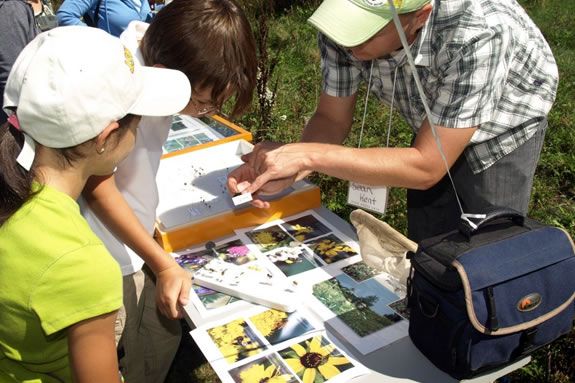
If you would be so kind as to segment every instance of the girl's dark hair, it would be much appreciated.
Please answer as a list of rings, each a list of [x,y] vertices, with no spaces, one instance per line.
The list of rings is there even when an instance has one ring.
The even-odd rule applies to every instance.
[[[257,65],[256,45],[248,19],[241,8],[233,0],[174,0],[160,11],[153,19],[141,42],[141,49],[146,66],[160,64],[168,68],[179,70],[186,74],[194,90],[212,86],[212,100],[220,107],[228,96],[235,95],[235,102],[231,116],[238,116],[250,105],[256,81]]]
[[[32,182],[37,176],[33,163],[31,170],[27,171],[18,164],[16,160],[21,150],[24,143],[24,134],[8,123],[4,123],[0,128],[0,226],[4,224],[17,210],[37,192],[32,192]],[[76,146],[52,150],[57,150],[62,160],[62,167],[73,166],[73,162],[84,157],[85,153],[82,149],[85,143]],[[116,145],[128,130],[127,128],[133,119],[138,117],[133,115],[127,115],[118,121],[121,126],[110,134],[108,140],[115,140],[111,145]],[[86,142],[94,141],[95,138]]]
[[[33,168],[28,172],[21,167],[16,161],[24,142],[24,135],[14,127],[8,123],[4,123],[0,128],[0,225],[2,225],[22,204],[32,196],[31,189],[31,185],[35,175]]]

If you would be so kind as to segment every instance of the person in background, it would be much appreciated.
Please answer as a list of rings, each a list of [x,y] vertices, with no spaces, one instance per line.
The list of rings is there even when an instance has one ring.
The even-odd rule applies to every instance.
[[[54,28],[37,36],[19,55],[8,78],[4,100],[4,109],[9,115],[8,122],[0,126],[0,382],[120,382],[114,335],[115,314],[122,304],[122,279],[118,265],[81,215],[76,201],[89,177],[110,174],[133,148],[140,115],[167,115],[183,108],[189,100],[191,89],[185,75],[178,71],[139,66],[131,51],[116,38],[96,29],[79,27]]]
[[[187,304],[191,282],[190,274],[178,265],[170,254],[166,253],[153,238],[158,192],[155,182],[163,147],[172,123],[172,117],[152,118],[146,117],[141,120],[135,150],[121,163],[112,177],[91,177],[83,193],[82,210],[90,225],[120,264],[124,277],[124,306],[119,315],[117,335],[121,335],[119,342],[120,368],[127,382],[150,383],[163,382],[178,348],[181,337],[181,326],[179,320],[183,314],[183,306]],[[232,115],[238,115],[250,105],[256,80],[257,64],[255,41],[248,21],[242,9],[232,0],[175,0],[159,11],[150,24],[133,21],[121,36],[123,43],[135,50],[139,47],[137,58],[146,65],[177,69],[186,74],[192,86],[192,95],[188,104],[179,113],[199,117],[216,113],[227,99],[233,98]]]
[[[40,32],[43,32],[49,30],[58,26],[58,21],[56,16],[54,13],[52,5],[50,0],[28,0],[28,2],[32,7],[36,24]]]
[[[40,32],[35,22],[34,15],[31,5],[24,0],[0,0],[0,100],[0,124],[6,122],[7,116],[2,108],[3,102],[3,97],[5,85],[12,66],[21,50]]]
[[[65,0],[57,11],[58,22],[60,26],[79,25],[86,25],[99,28],[115,36],[119,36],[126,28],[131,21],[137,20],[147,22],[151,20],[153,15],[149,5],[148,0]]]
[[[316,110],[303,131],[302,142],[284,145],[259,143],[245,159],[246,164],[231,173],[228,182],[230,192],[274,193],[314,171],[369,186],[394,186],[407,188],[408,220],[408,237],[416,241],[458,228],[461,212],[445,167],[450,169],[465,214],[484,213],[493,206],[509,207],[526,215],[535,171],[547,126],[547,115],[555,99],[558,80],[558,70],[551,50],[538,28],[515,0],[454,0],[446,1],[412,0],[394,1],[423,89],[445,157],[445,163],[436,142],[396,27],[387,0],[324,0],[309,20],[319,31],[323,87]],[[359,84],[370,81],[370,92],[387,105],[392,103],[414,131],[414,139],[410,148],[354,148],[341,146],[351,129]],[[266,207],[266,202],[256,199],[255,206]]]

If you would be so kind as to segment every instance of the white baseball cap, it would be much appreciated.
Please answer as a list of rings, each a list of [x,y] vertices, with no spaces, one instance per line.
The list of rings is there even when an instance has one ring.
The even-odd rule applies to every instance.
[[[182,111],[190,100],[191,88],[189,81],[183,72],[162,68],[140,66],[133,57],[133,53],[122,44],[120,40],[99,29],[82,26],[67,26],[53,29],[39,35],[23,49],[15,62],[7,80],[4,97],[4,110],[11,115],[15,106],[20,129],[39,143],[47,147],[60,148],[75,146],[99,135],[111,122],[116,121],[129,114],[148,116],[168,116]]]

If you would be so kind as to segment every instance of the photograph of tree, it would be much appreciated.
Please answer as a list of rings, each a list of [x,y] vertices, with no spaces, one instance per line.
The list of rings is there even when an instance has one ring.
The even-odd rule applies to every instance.
[[[318,256],[326,263],[329,264],[357,255],[357,252],[334,234],[330,234],[324,237],[318,238],[306,243],[314,252]]]
[[[298,312],[288,313],[274,309],[270,309],[249,318],[255,327],[268,341],[272,345],[303,335],[311,331],[315,328],[310,324],[308,320],[301,316]]]
[[[296,377],[291,374],[276,354],[271,354],[231,370],[228,372],[236,383],[294,383],[298,382]]]
[[[257,354],[262,351],[263,343],[257,337],[254,332],[243,319],[238,319],[221,326],[218,326],[206,331],[227,362],[231,364],[243,359]]]
[[[375,279],[371,279],[358,283],[346,274],[341,274],[336,277],[317,284],[313,286],[313,295],[359,336],[364,337],[395,323],[403,319],[387,305],[392,302],[397,301],[399,297],[384,287]]]
[[[294,344],[287,348],[278,352],[282,358],[304,383],[323,383],[335,377],[344,371],[353,367],[352,363],[336,349],[334,345],[321,335],[319,335],[302,342]]]
[[[256,230],[245,233],[255,245],[256,244],[261,251],[265,252],[281,247],[289,245],[290,242],[294,241],[280,226],[276,225],[264,229]]]
[[[287,232],[293,237],[297,240],[301,242],[327,234],[331,232],[329,228],[312,215],[308,215],[289,221],[283,224],[282,225]]]
[[[293,247],[283,247],[267,253],[267,258],[277,266],[287,277],[295,275],[321,266],[308,249],[302,246],[297,246]]]

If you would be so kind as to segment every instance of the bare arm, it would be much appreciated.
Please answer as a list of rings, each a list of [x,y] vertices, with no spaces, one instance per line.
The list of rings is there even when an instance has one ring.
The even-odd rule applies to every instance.
[[[104,177],[91,177],[84,188],[83,195],[91,208],[105,225],[119,238],[143,259],[156,275],[156,302],[161,313],[170,318],[179,318],[183,316],[182,306],[187,304],[191,285],[191,277],[189,273],[179,266],[171,256],[164,251],[142,225],[116,186],[113,175]]]
[[[359,149],[332,145],[310,144],[305,148],[299,148],[306,153],[300,156],[306,159],[304,166],[315,171],[339,178],[370,185],[383,185],[425,190],[434,185],[446,174],[446,168],[429,125],[426,119],[419,132],[412,147],[400,148],[369,148]],[[477,128],[466,128],[458,129],[442,127],[435,127],[446,157],[449,169],[463,152]]]
[[[247,186],[244,190],[252,193],[271,181],[293,177],[301,178],[301,174],[317,171],[338,178],[370,185],[400,186],[415,189],[427,189],[439,181],[447,172],[427,119],[423,124],[411,148],[351,148],[338,145],[347,134],[351,120],[348,107],[353,104],[344,98],[341,105],[327,96],[323,96],[325,109],[320,106],[304,133],[305,142],[284,145],[270,150],[259,150],[248,158],[246,166],[251,168],[253,178],[247,182]],[[448,166],[451,167],[464,150],[476,129],[475,127],[459,129],[435,127],[446,156]],[[343,120],[339,123],[333,124],[334,133],[327,133],[332,116]],[[320,139],[329,143],[319,143]],[[338,106],[343,106],[343,111]],[[334,113],[329,112],[334,108]]]
[[[343,98],[333,97],[323,93],[320,97],[317,109],[304,129],[301,140],[303,142],[318,142],[336,144],[341,144],[346,138],[349,133],[352,123],[356,97],[355,95]],[[278,193],[288,187],[296,181],[304,178],[313,171],[303,169],[295,170],[284,177],[276,177],[272,176],[265,182],[253,187],[252,182],[256,180],[269,152],[282,149],[282,144],[264,142],[256,145],[251,153],[241,157],[246,163],[229,174],[228,181],[228,188],[232,194],[245,191],[265,195]],[[255,207],[264,208],[269,207],[269,203],[261,200],[256,197],[252,203]]]
[[[68,328],[68,344],[70,361],[74,382],[81,383],[120,382],[114,333],[114,328],[117,311],[88,319],[75,324]]]

